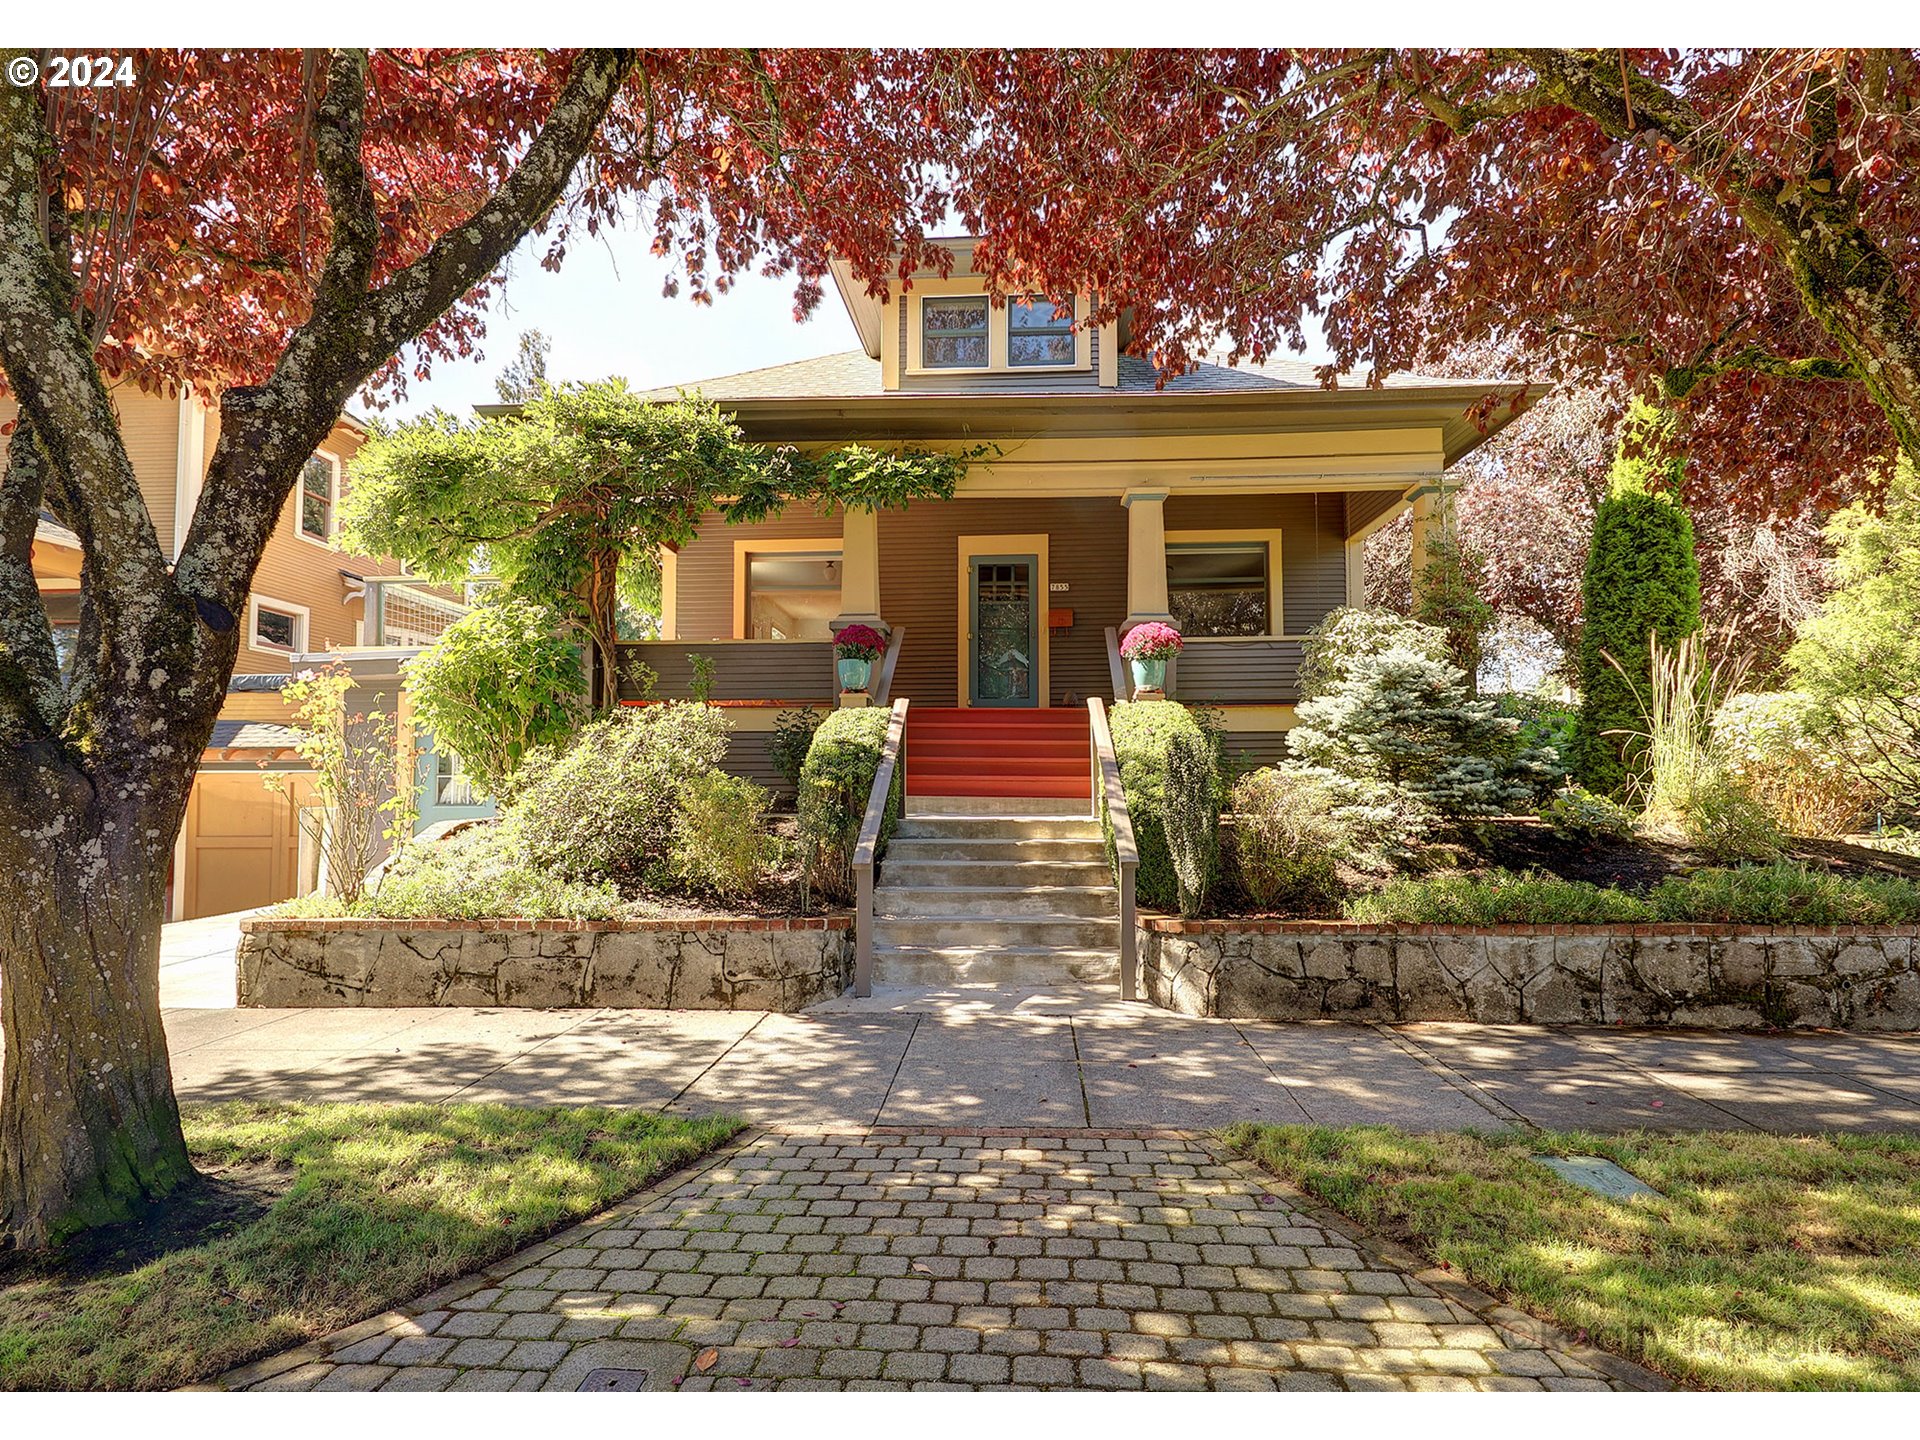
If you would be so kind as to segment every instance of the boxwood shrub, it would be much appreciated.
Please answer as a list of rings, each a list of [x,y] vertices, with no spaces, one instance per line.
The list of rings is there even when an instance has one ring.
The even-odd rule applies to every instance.
[[[890,711],[884,707],[835,710],[817,727],[800,772],[798,791],[798,819],[806,855],[806,870],[809,887],[832,901],[850,901],[854,893],[852,866],[861,823],[886,740]],[[904,765],[896,767],[881,833],[882,848],[898,823],[904,791]]]
[[[1202,727],[1185,706],[1169,701],[1114,704],[1110,720],[1114,748],[1140,857],[1136,877],[1136,896],[1141,907],[1171,912],[1180,908],[1182,893],[1167,840],[1168,792],[1168,758],[1178,736],[1188,745],[1211,744]],[[1210,889],[1217,870],[1217,856],[1210,845],[1202,859],[1206,872],[1204,883],[1189,887],[1189,895]],[[1110,865],[1114,859],[1113,836],[1104,814],[1102,826]],[[1205,782],[1216,785],[1218,779],[1210,767]]]

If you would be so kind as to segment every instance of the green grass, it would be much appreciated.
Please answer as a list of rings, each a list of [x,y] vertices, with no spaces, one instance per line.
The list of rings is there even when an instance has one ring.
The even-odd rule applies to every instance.
[[[169,1387],[201,1379],[380,1312],[588,1216],[720,1144],[740,1127],[730,1119],[679,1120],[630,1111],[492,1106],[228,1104],[185,1108],[187,1143],[202,1170],[257,1178],[278,1171],[286,1188],[267,1208],[208,1238],[131,1268],[89,1266],[0,1271],[0,1388],[125,1389]]]
[[[1357,1221],[1447,1265],[1472,1283],[1686,1385],[1743,1389],[1920,1389],[1920,1138],[1874,1136],[1787,1137],[1739,1133],[1603,1136],[1575,1134],[1414,1135],[1387,1128],[1261,1127],[1243,1123],[1227,1132],[1227,1143]],[[1603,1154],[1663,1193],[1661,1198],[1613,1202],[1574,1187],[1529,1159],[1534,1153]]]

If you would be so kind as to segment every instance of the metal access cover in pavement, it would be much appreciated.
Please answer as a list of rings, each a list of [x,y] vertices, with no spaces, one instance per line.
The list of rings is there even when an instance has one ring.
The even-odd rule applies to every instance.
[[[638,1392],[644,1390],[651,1371],[646,1369],[599,1368],[589,1371],[578,1387],[578,1392],[612,1393],[617,1392]]]
[[[1578,1156],[1562,1157],[1535,1155],[1534,1159],[1570,1183],[1607,1198],[1624,1199],[1640,1196],[1657,1196],[1661,1194],[1612,1161],[1598,1156]]]

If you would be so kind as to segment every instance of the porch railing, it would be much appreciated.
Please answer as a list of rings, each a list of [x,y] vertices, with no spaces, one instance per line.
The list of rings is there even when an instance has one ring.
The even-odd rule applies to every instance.
[[[745,700],[826,705],[833,704],[838,690],[832,641],[730,640],[712,641],[664,641],[624,642],[619,646],[619,697],[623,700],[691,698],[699,681],[694,657],[701,657],[710,667],[706,697],[715,700]]]
[[[1092,760],[1092,793],[1103,830],[1111,834],[1114,873],[1119,896],[1119,956],[1122,1000],[1137,999],[1137,914],[1135,886],[1139,855],[1104,704],[1099,697],[1089,697],[1088,702]]]
[[[887,647],[880,663],[880,670],[871,692],[873,704],[880,705],[888,703],[894,675],[906,632],[905,625],[894,626],[889,635]]]
[[[883,857],[886,839],[885,825],[897,773],[904,778],[903,762],[909,701],[904,697],[892,704],[886,737],[857,838],[853,860],[856,895],[856,946],[854,992],[858,998],[872,995],[874,882],[877,862]]]

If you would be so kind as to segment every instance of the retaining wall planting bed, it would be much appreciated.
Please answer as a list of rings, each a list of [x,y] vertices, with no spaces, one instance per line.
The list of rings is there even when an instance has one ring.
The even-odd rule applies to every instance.
[[[850,915],[797,918],[737,918],[612,921],[285,919],[262,917],[241,922],[237,989],[241,1006],[286,1007],[361,1006],[589,1006],[793,1011],[843,991],[851,981],[853,945]]]
[[[1739,1028],[1823,1027],[1884,1031],[1920,1030],[1920,927],[1774,927],[1750,925],[1656,924],[1617,927],[1518,925],[1485,928],[1233,920],[1186,920],[1149,916],[1139,923],[1139,951],[1143,988],[1153,1002],[1186,1014],[1258,1019],[1433,1020]]]

